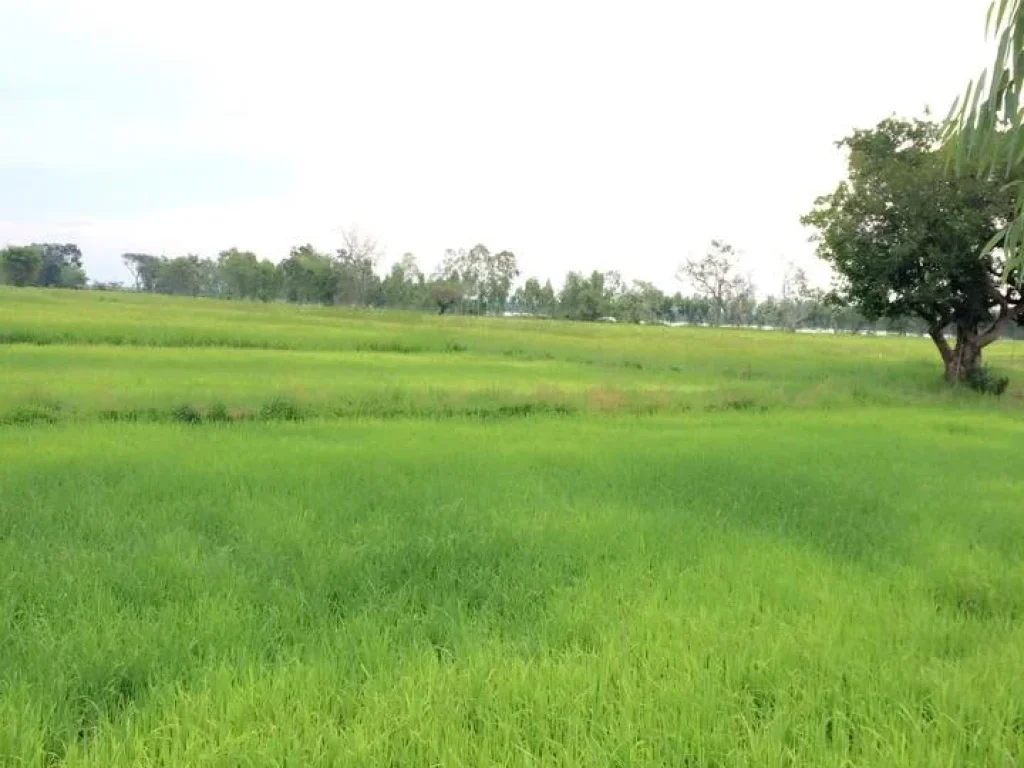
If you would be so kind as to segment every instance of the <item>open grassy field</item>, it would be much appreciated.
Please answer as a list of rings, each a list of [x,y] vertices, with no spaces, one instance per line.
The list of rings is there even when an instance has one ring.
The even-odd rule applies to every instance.
[[[503,415],[518,413],[652,413],[793,407],[944,404],[975,405],[978,399],[947,390],[936,373],[939,359],[930,342],[924,339],[809,336],[760,331],[601,325],[504,318],[439,317],[414,313],[359,311],[136,295],[0,289],[0,423],[78,420],[174,421],[184,408],[238,420],[291,413],[303,417]],[[984,408],[1016,408],[1024,396],[1024,344],[1007,342],[990,347],[989,360],[997,369],[1016,376],[1002,405],[986,403]]]
[[[947,390],[929,341],[368,313],[127,295],[0,290],[0,601],[0,765],[781,766],[1009,766],[1024,763],[1024,513],[1020,456],[1024,347],[999,343],[988,359],[1015,379],[1002,400]]]

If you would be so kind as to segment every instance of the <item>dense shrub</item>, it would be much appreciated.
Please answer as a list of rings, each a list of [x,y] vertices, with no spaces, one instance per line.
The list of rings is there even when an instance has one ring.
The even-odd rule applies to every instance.
[[[301,420],[303,415],[301,409],[293,399],[285,397],[277,397],[264,405],[260,411],[260,418],[264,420],[283,421],[296,421]]]
[[[192,405],[183,404],[172,409],[171,415],[173,420],[184,423],[193,424],[201,423],[202,419],[202,415],[200,411]]]
[[[966,385],[978,392],[997,396],[1001,396],[1006,390],[1009,383],[1009,378],[1004,376],[1000,376],[994,373],[986,365],[969,372],[965,379]]]

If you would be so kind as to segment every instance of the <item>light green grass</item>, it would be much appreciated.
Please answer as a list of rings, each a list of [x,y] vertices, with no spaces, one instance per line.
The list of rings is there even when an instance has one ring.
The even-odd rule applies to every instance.
[[[57,422],[0,426],[0,765],[60,766],[430,766],[1009,766],[1024,763],[1024,517],[1018,447],[1024,427],[1015,395],[998,400],[948,392],[923,340],[816,338],[777,334],[359,314],[146,297],[0,291],[0,328],[11,320],[38,336],[0,347],[0,414],[41,408]],[[174,406],[216,404],[251,413],[253,422],[191,425],[167,421]],[[220,340],[197,349],[167,329],[184,306],[196,311],[182,320]],[[419,336],[421,351],[394,353],[355,349],[360,334],[386,341]],[[260,420],[260,408],[282,396],[301,406],[302,423]],[[124,333],[119,346],[103,333],[64,337],[76,312]],[[147,414],[161,423],[105,422],[111,412]],[[996,365],[1010,372],[1019,366],[1007,344]],[[502,418],[560,404],[560,415]]]
[[[133,413],[156,418],[169,415],[177,405],[188,404],[205,411],[218,402],[237,412],[252,414],[277,397],[295,402],[305,415],[371,415],[384,416],[474,411],[489,405],[560,405],[566,408],[682,407],[701,395],[721,395],[721,382],[662,369],[646,371],[632,367],[581,365],[562,361],[445,353],[404,354],[189,348],[131,348],[103,346],[23,345],[0,346],[0,368],[7,384],[0,396],[0,422],[34,414],[49,418],[80,418]],[[751,382],[734,382],[728,392],[756,391]]]
[[[999,418],[888,409],[822,419],[814,414],[708,416],[635,420],[534,419],[493,424],[412,422],[208,427],[113,425],[13,430],[0,446],[2,601],[0,752],[41,765],[47,751],[71,765],[158,764],[577,765],[647,763],[707,765],[1007,765],[1024,758],[1024,577],[1018,465],[1003,461],[981,476],[962,472],[988,462],[993,444],[1019,439],[1019,428]]]
[[[925,339],[810,336],[774,332],[603,325],[500,318],[473,318],[315,308],[132,295],[0,289],[0,338],[11,342],[0,346],[0,423],[104,417],[167,420],[183,405],[204,412],[218,405],[237,417],[257,416],[269,403],[284,398],[305,416],[415,416],[541,410],[644,413],[743,407],[808,407],[965,401],[942,385],[937,354]],[[991,348],[994,367],[1018,376],[1005,400],[1015,405],[1024,395],[1024,348],[1008,341]]]

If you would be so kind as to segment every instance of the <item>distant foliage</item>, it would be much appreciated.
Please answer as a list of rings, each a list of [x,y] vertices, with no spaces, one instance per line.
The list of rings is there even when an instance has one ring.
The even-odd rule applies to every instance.
[[[43,287],[82,288],[87,280],[82,264],[82,256],[78,247],[73,244],[42,243],[25,246],[10,246],[0,251],[0,275],[6,283],[19,287],[34,286]]]
[[[14,246],[4,249],[0,254],[0,264],[5,282],[18,287],[36,285],[42,262],[41,254],[38,248],[34,246]]]

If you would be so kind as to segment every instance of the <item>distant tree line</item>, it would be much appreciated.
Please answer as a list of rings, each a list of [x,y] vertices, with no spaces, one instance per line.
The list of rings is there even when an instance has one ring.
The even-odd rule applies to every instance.
[[[155,293],[311,304],[385,307],[462,314],[516,314],[586,321],[649,323],[677,322],[690,324],[832,329],[850,332],[877,328],[854,309],[830,304],[822,291],[811,287],[803,270],[790,269],[780,295],[757,300],[750,279],[738,274],[734,248],[715,240],[704,258],[684,262],[676,277],[691,287],[692,293],[667,293],[645,280],[625,281],[617,271],[568,272],[559,290],[533,276],[516,285],[520,272],[515,255],[509,251],[493,252],[481,243],[469,249],[448,249],[432,272],[423,272],[413,254],[406,253],[384,273],[377,272],[380,252],[374,240],[349,231],[343,247],[332,253],[321,251],[308,244],[293,248],[288,257],[278,264],[234,248],[222,252],[215,261],[192,255],[172,258],[133,253],[123,255],[136,290]],[[899,331],[917,331],[912,323],[888,323],[876,327]]]
[[[437,268],[429,275],[423,272],[413,254],[406,253],[383,275],[376,270],[382,253],[374,239],[352,230],[344,234],[344,246],[331,253],[307,244],[292,248],[287,258],[276,264],[251,252],[233,248],[220,253],[216,260],[192,255],[173,258],[132,252],[122,255],[136,291],[155,293],[265,301],[283,300],[291,303],[404,308],[468,314],[501,314],[508,309],[512,289],[519,272],[515,255],[508,250],[493,252],[481,243],[469,249],[447,250]]]
[[[586,321],[768,327],[791,330],[820,329],[842,332],[881,331],[919,334],[930,330],[924,321],[901,315],[870,320],[856,307],[812,286],[802,269],[788,268],[780,295],[756,299],[752,281],[739,271],[736,250],[722,241],[712,241],[706,255],[681,263],[676,276],[684,290],[669,294],[648,281],[624,279],[617,271],[568,272],[560,289],[531,276],[520,282],[517,258],[510,250],[492,251],[480,243],[468,249],[448,249],[432,272],[423,272],[414,256],[407,252],[385,272],[377,271],[382,252],[374,239],[353,230],[344,233],[342,247],[330,253],[308,244],[295,247],[279,264],[233,247],[210,259],[191,254],[173,258],[142,253],[125,253],[122,258],[131,276],[131,289],[140,292],[253,301],[396,308],[458,314],[515,314]],[[79,288],[87,285],[80,249],[72,244],[33,244],[0,250],[0,276],[10,285]],[[118,284],[92,284],[96,289],[120,289]]]

